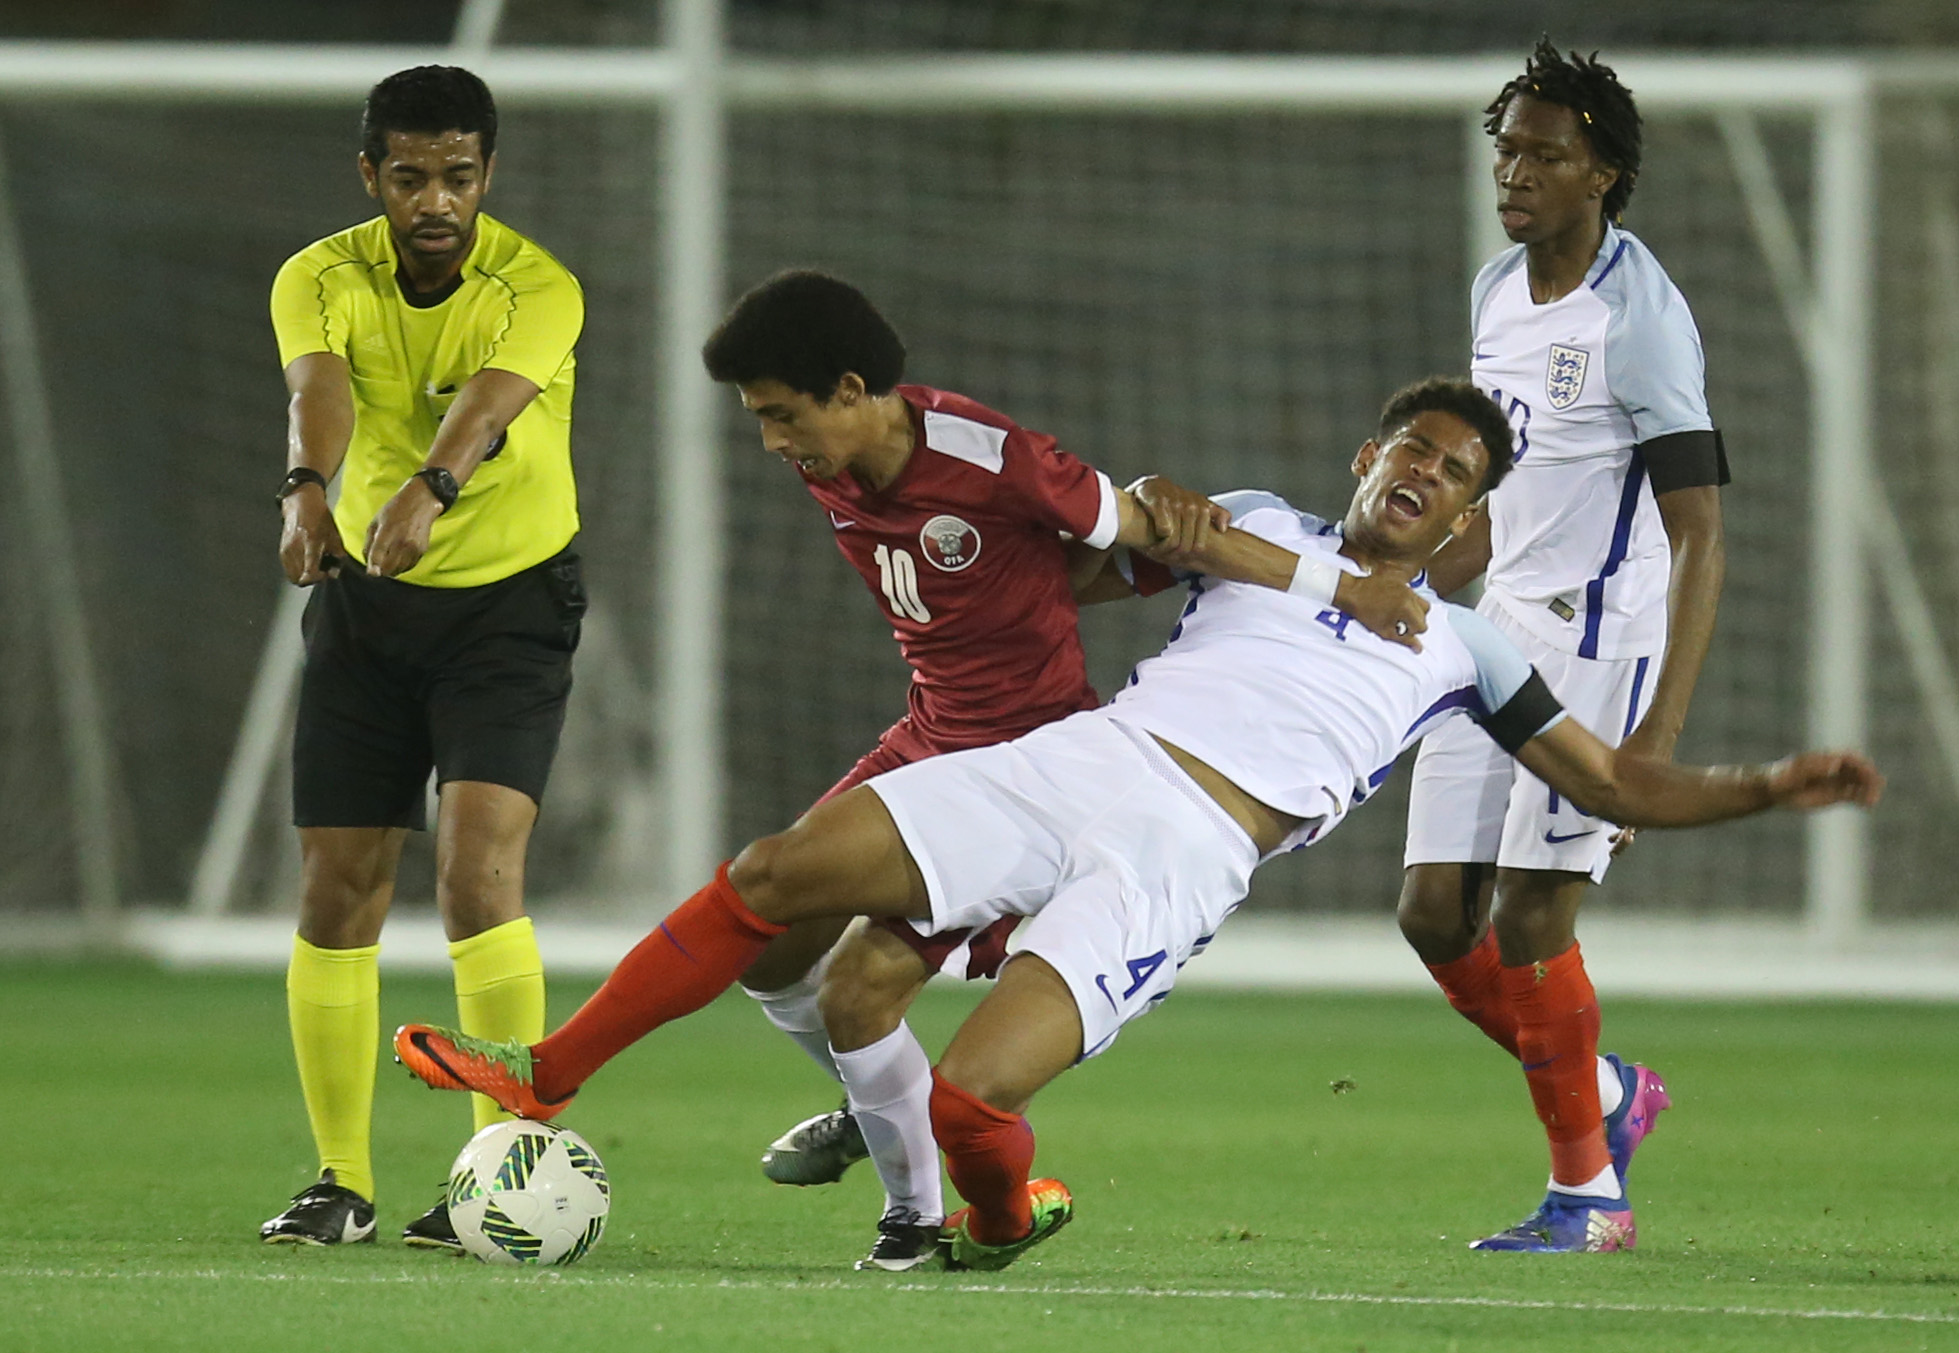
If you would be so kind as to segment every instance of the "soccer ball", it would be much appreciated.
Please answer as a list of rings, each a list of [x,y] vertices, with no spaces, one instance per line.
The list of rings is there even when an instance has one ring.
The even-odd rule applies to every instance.
[[[465,1145],[452,1167],[446,1198],[451,1223],[464,1249],[486,1263],[513,1265],[569,1265],[581,1259],[600,1240],[609,1210],[610,1190],[606,1172],[595,1152],[576,1132],[544,1123],[522,1119],[495,1123],[481,1130]]]

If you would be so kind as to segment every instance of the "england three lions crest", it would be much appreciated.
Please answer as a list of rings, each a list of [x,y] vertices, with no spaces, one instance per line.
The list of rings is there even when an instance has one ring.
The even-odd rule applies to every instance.
[[[958,572],[972,564],[980,553],[981,539],[977,529],[956,516],[942,514],[929,519],[920,531],[919,540],[923,555],[936,569],[947,572]]]
[[[1577,402],[1582,392],[1588,367],[1589,355],[1588,350],[1553,344],[1550,349],[1546,380],[1547,402],[1552,410],[1563,411]]]

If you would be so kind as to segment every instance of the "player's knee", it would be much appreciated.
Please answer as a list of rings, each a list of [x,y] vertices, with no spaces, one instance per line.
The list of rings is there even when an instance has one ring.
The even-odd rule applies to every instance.
[[[1458,866],[1416,865],[1407,869],[1397,907],[1397,922],[1403,936],[1426,964],[1448,963],[1468,952],[1476,937],[1475,914],[1464,905],[1463,870]]]
[[[946,1104],[957,1109],[966,1107],[958,1095],[950,1095],[943,1087],[952,1087],[997,1113],[1023,1114],[1040,1086],[1029,1082],[1025,1074],[1017,1068],[998,1059],[974,1055],[973,1049],[950,1048],[934,1070],[935,1122],[940,1096],[946,1095]]]
[[[350,914],[367,908],[391,894],[394,875],[392,859],[377,851],[347,849],[305,848],[302,861],[302,904],[305,909],[325,915]]]
[[[361,872],[336,873],[307,871],[300,901],[298,934],[309,943],[328,949],[360,948],[377,942],[391,899],[391,877]]]
[[[1506,962],[1536,962],[1552,958],[1568,949],[1575,941],[1576,900],[1553,890],[1499,889],[1491,913],[1491,920]]]
[[[445,916],[466,921],[481,930],[521,913],[522,880],[523,874],[521,856],[514,863],[484,856],[466,855],[444,860],[437,882],[438,899]]]
[[[780,835],[759,838],[742,849],[728,865],[727,880],[748,907],[766,919],[777,920],[776,910],[780,888],[779,866],[781,850]]]
[[[762,918],[780,924],[792,924],[816,913],[810,906],[817,880],[812,853],[799,838],[796,827],[787,831],[758,839],[742,850],[729,865],[728,878],[745,905]]]
[[[309,871],[304,878],[302,904],[307,910],[326,915],[336,915],[356,911],[364,907],[377,890],[375,880],[361,872],[323,871]]]
[[[1500,947],[1505,954],[1519,959],[1544,957],[1542,951],[1546,936],[1546,919],[1540,911],[1526,906],[1500,901],[1492,909],[1492,926],[1496,933]]]

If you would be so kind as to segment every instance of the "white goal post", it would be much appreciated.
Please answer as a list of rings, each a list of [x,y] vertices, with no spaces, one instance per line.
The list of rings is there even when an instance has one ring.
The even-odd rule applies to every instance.
[[[669,46],[640,51],[489,48],[469,57],[506,106],[645,106],[662,110],[665,166],[658,188],[660,307],[658,451],[666,515],[658,530],[663,642],[649,724],[654,728],[668,848],[664,883],[646,902],[655,915],[687,893],[719,858],[726,815],[721,680],[724,570],[720,400],[694,356],[725,301],[727,115],[731,109],[772,108],[891,114],[1078,111],[1171,116],[1258,112],[1414,112],[1460,116],[1480,146],[1480,108],[1516,68],[1516,58],[1352,58],[1111,55],[936,57],[787,61],[727,49],[719,0],[668,0]],[[1613,61],[1648,113],[1689,111],[1716,119],[1808,376],[1812,538],[1838,541],[1837,552],[1813,551],[1807,586],[1813,614],[1833,617],[1813,632],[1806,677],[1809,738],[1817,745],[1860,746],[1867,742],[1872,598],[1884,595],[1896,615],[1930,733],[1959,788],[1959,693],[1933,611],[1906,558],[1868,440],[1876,418],[1873,364],[1876,190],[1872,100],[1883,90],[1959,91],[1959,61],[1631,55]],[[382,75],[409,65],[456,58],[453,48],[0,42],[0,98],[352,105]],[[257,749],[288,715],[290,645],[272,645],[195,888],[202,912],[223,911],[236,867],[234,848],[269,761]],[[1846,808],[1814,815],[1807,828],[1805,917],[1816,937],[1838,942],[1866,925],[1872,864],[1866,817]],[[1810,218],[1798,226],[1766,164],[1757,118],[1806,118],[1812,128]],[[1501,246],[1479,157],[1463,190],[1471,267]],[[100,730],[76,729],[77,777],[99,779]]]

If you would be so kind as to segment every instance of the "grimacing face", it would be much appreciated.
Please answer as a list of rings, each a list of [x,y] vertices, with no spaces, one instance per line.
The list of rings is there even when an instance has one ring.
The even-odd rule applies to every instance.
[[[398,252],[406,263],[458,264],[473,244],[477,214],[491,179],[495,158],[482,156],[480,133],[452,131],[438,133],[388,132],[388,153],[377,167],[361,155],[360,168],[368,193],[380,201]]]
[[[1494,177],[1498,192],[1498,216],[1509,240],[1528,245],[1591,226],[1600,219],[1602,197],[1618,179],[1618,171],[1597,160],[1578,113],[1570,108],[1520,94],[1508,103],[1494,136]]]
[[[814,480],[832,480],[851,468],[861,448],[862,421],[847,379],[826,402],[771,378],[738,384],[742,405],[758,419],[764,449],[784,459]]]
[[[1472,507],[1480,496],[1489,456],[1478,434],[1463,419],[1438,409],[1419,413],[1381,440],[1371,440],[1360,449],[1351,468],[1361,481],[1347,519],[1349,535],[1368,548],[1411,560],[1427,559],[1450,536],[1468,527]]]

